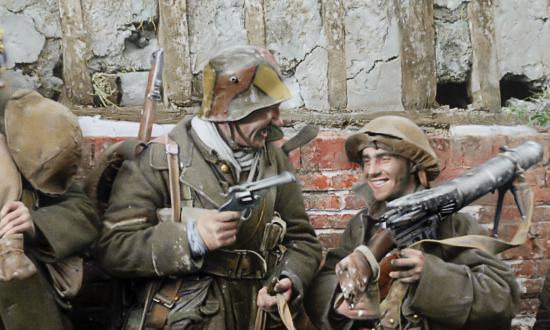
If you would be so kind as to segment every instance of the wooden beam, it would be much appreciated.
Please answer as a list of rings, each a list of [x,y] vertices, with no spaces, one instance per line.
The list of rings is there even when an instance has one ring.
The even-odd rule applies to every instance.
[[[322,10],[323,28],[327,38],[328,66],[328,99],[331,110],[342,110],[346,108],[347,104],[347,91],[345,41],[344,16],[344,11],[343,0],[322,0]]]
[[[164,50],[164,58],[163,81],[165,103],[173,103],[177,105],[186,105],[191,102],[192,90],[192,78],[190,54],[190,42],[188,25],[186,0],[164,0],[159,2],[159,15],[160,19],[158,36],[160,45]]]
[[[248,41],[250,45],[265,47],[265,28],[264,5],[264,0],[245,0],[245,28],[247,32]]]
[[[472,48],[472,70],[470,82],[470,90],[475,108],[495,112],[500,111],[501,106],[497,52],[495,44],[494,5],[492,0],[472,0],[468,5],[468,11]]]
[[[79,0],[59,0],[58,2],[61,21],[63,52],[63,67],[64,89],[65,96],[72,102],[76,104],[89,105],[93,104],[93,90],[91,76],[87,66],[87,62],[91,57],[90,51],[88,45],[87,32],[84,24],[81,1]]]
[[[400,55],[402,74],[402,104],[406,110],[419,110],[433,107],[435,103],[436,91],[437,87],[435,49],[435,38],[433,12],[433,0],[411,0],[407,2],[396,0],[397,16],[399,21],[400,39]]]

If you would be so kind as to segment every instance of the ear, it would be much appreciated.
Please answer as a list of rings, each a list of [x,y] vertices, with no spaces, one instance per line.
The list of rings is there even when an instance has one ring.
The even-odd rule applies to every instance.
[[[416,174],[418,178],[418,182],[425,188],[429,188],[429,181],[428,181],[426,172],[422,167],[417,164],[415,164],[411,166],[409,174]]]
[[[429,183],[428,181],[426,172],[423,170],[419,170],[417,176],[418,174],[418,177],[420,184],[426,188],[429,188]]]

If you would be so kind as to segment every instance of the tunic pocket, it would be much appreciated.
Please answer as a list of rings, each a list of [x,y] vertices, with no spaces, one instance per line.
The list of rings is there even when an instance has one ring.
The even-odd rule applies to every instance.
[[[165,329],[177,330],[198,329],[202,329],[207,320],[219,311],[220,307],[219,301],[212,299],[208,299],[208,294],[212,281],[212,277],[206,276],[207,277],[193,278],[189,279],[185,278],[183,283],[178,292],[178,299],[176,304],[168,315],[167,323]]]

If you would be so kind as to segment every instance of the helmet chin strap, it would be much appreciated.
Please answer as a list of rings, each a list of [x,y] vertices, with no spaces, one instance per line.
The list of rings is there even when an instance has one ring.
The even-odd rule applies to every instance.
[[[240,127],[237,123],[233,122],[226,122],[229,128],[230,133],[230,137],[226,136],[223,131],[218,128],[220,134],[230,148],[234,150],[238,149],[243,150],[249,149],[251,150],[256,148],[251,147],[252,141],[245,136]],[[235,138],[237,134],[249,145],[247,146],[241,146],[236,143]]]

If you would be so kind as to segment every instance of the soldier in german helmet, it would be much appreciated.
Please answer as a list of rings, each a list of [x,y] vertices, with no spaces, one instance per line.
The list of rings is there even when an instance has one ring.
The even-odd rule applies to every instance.
[[[346,140],[345,150],[349,159],[361,165],[366,183],[367,207],[350,220],[342,237],[341,246],[329,252],[324,267],[309,289],[305,305],[311,320],[321,329],[345,329],[361,327],[388,329],[507,329],[518,308],[519,292],[512,272],[507,265],[489,253],[471,248],[456,248],[442,245],[441,249],[422,245],[420,249],[406,248],[401,250],[398,258],[392,261],[392,270],[389,274],[393,281],[386,297],[380,302],[381,295],[376,278],[368,284],[360,282],[365,274],[378,272],[378,264],[368,246],[375,240],[379,230],[375,220],[384,212],[386,203],[400,197],[429,187],[429,182],[436,178],[440,171],[437,157],[422,130],[410,120],[399,116],[382,116],[373,120]],[[437,239],[473,234],[486,235],[486,231],[472,219],[464,214],[457,213],[441,222],[437,229]],[[342,298],[341,287],[348,284],[363,287],[357,305],[351,306]]]
[[[43,97],[36,92],[28,90],[19,90],[12,95],[6,105],[3,114],[5,136],[0,134],[1,171],[6,175],[0,185],[1,200],[0,219],[0,329],[57,329],[72,328],[64,314],[69,307],[68,300],[76,295],[82,282],[82,260],[76,256],[98,237],[99,218],[91,202],[78,186],[72,183],[81,155],[81,134],[76,117],[65,106]]]
[[[276,299],[267,289],[268,283],[277,283],[273,290],[288,301],[294,313],[320,262],[321,250],[305,211],[299,185],[292,183],[269,189],[259,203],[255,205],[247,221],[240,221],[240,212],[217,210],[225,199],[224,195],[231,186],[272,176],[293,169],[285,154],[271,143],[274,128],[282,125],[278,104],[291,97],[273,57],[265,48],[240,46],[227,49],[210,59],[203,72],[203,100],[199,114],[181,122],[166,136],[157,138],[133,161],[125,161],[116,178],[104,219],[105,228],[98,244],[98,257],[104,267],[115,276],[153,280],[153,285],[144,285],[140,291],[139,307],[130,311],[126,329],[144,327],[150,329],[250,329],[269,315],[267,326],[277,326]],[[178,146],[179,182],[180,199],[171,204],[169,159],[164,144]],[[166,208],[178,208],[178,202],[183,205],[180,218],[165,222]]]

